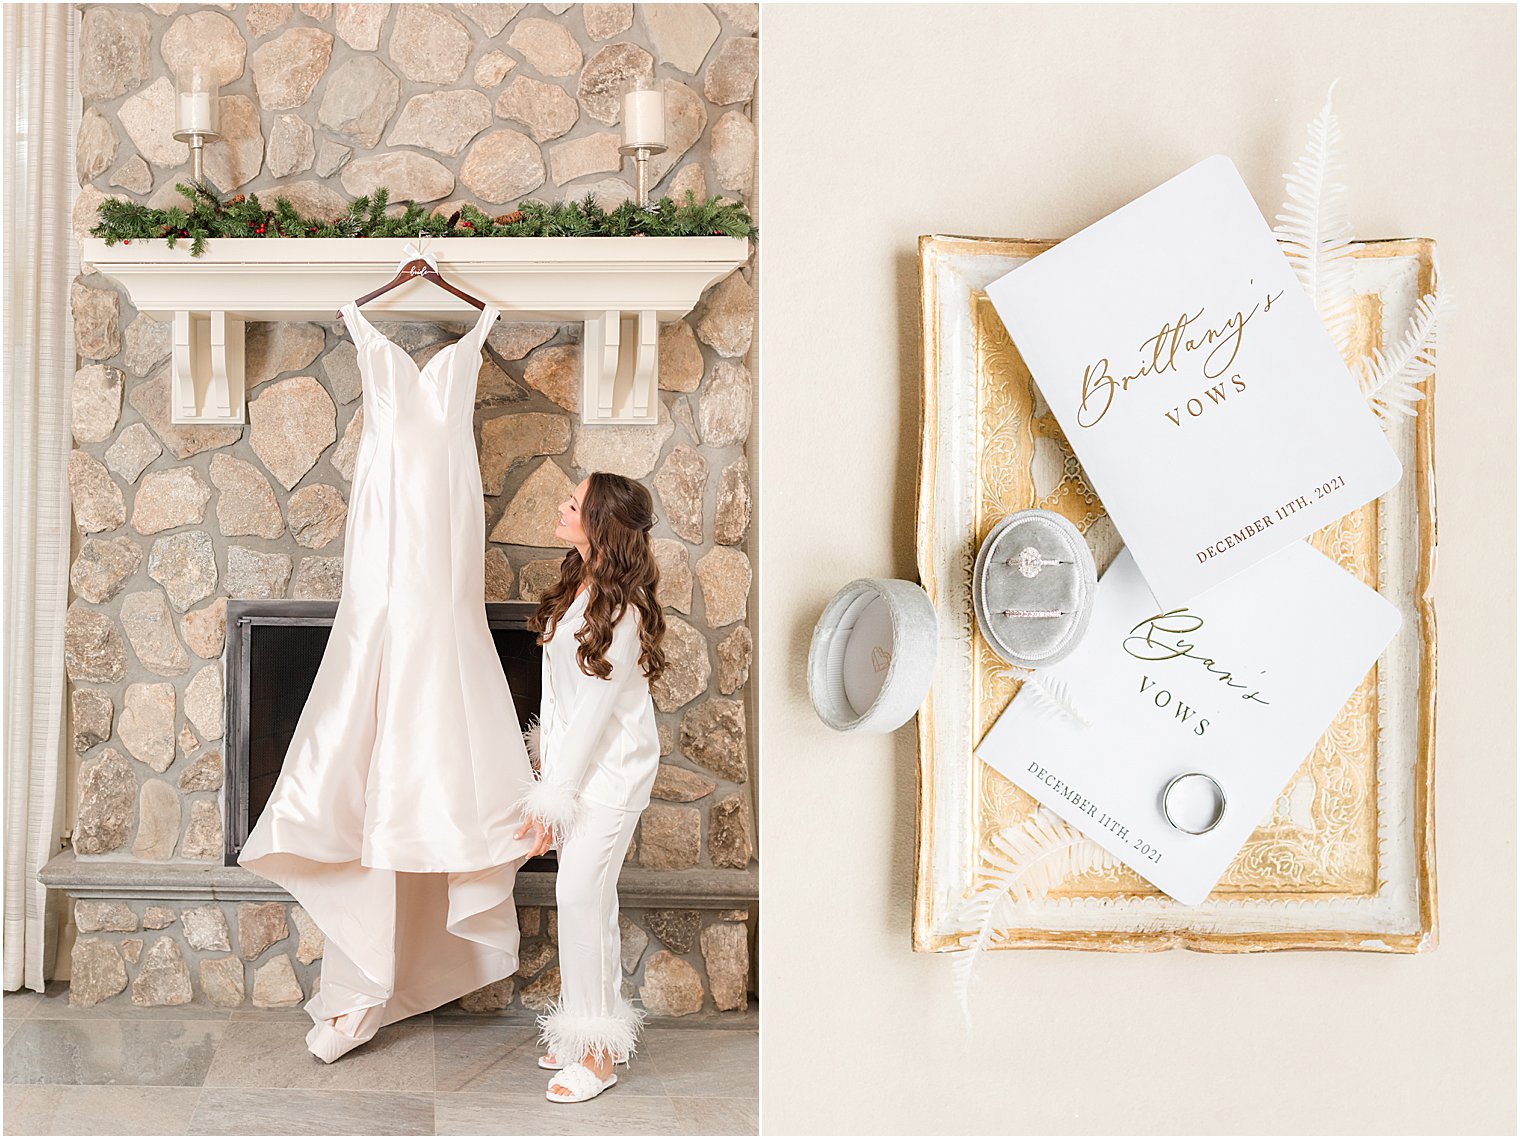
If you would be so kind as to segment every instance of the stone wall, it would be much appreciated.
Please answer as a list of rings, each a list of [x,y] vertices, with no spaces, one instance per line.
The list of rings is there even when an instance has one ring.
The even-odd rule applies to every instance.
[[[77,932],[71,955],[70,1003],[81,1008],[112,1000],[147,1007],[202,1003],[225,1007],[299,1007],[319,988],[324,936],[299,905],[280,901],[246,902],[80,899],[73,908]],[[625,995],[636,999],[653,1016],[674,1017],[739,1011],[748,1007],[750,964],[749,909],[705,910],[679,908],[625,910],[620,916]],[[456,1008],[471,1013],[543,1012],[559,994],[556,912],[552,907],[520,906],[517,914],[522,935],[519,973],[460,998]]]
[[[81,6],[77,232],[85,232],[104,196],[178,205],[174,182],[189,179],[188,148],[170,137],[174,64],[194,52],[221,69],[223,140],[207,147],[206,174],[223,192],[285,194],[306,212],[342,212],[350,199],[380,186],[448,212],[467,200],[494,214],[529,196],[551,201],[593,193],[610,204],[633,194],[617,148],[621,91],[644,76],[665,86],[671,149],[657,160],[655,194],[753,193],[756,5],[527,5],[131,4]],[[72,294],[80,368],[74,382],[70,480],[78,537],[65,639],[75,766],[71,840],[78,859],[201,864],[220,860],[225,606],[227,598],[336,598],[341,590],[343,521],[363,412],[354,348],[340,322],[250,323],[247,336],[248,425],[183,427],[168,422],[170,326],[134,312],[126,292],[86,264]],[[537,599],[559,561],[549,510],[590,469],[619,471],[653,487],[671,668],[654,690],[665,760],[629,860],[642,869],[753,871],[750,562],[753,289],[750,266],[711,289],[690,317],[661,329],[659,425],[583,427],[578,423],[579,325],[497,323],[489,335],[478,385],[477,434],[487,520],[486,599]],[[72,966],[78,1001],[291,1003],[313,991],[321,936],[290,903],[172,902],[147,898],[79,902]],[[657,1012],[743,1007],[747,911],[631,910],[624,950],[631,984]],[[524,907],[524,975],[473,1003],[534,1002],[553,985],[553,912]],[[414,322],[384,329],[422,364],[462,328]]]

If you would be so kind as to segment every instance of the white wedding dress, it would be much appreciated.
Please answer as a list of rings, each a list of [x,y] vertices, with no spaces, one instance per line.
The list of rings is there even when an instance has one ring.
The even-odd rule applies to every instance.
[[[405,350],[380,334],[352,302],[342,310],[357,349],[365,412],[345,527],[343,587],[329,641],[267,805],[240,852],[239,863],[288,890],[326,936],[320,989],[304,1006],[315,1022],[306,1040],[312,1052],[328,1062],[373,1036],[382,1025],[432,1008],[516,972],[520,935],[513,897],[515,875],[533,840],[514,838],[523,817],[516,805],[533,785],[533,774],[512,698],[486,620],[484,600],[484,513],[472,419],[482,343],[499,310],[487,304],[469,333],[439,351],[420,371]]]

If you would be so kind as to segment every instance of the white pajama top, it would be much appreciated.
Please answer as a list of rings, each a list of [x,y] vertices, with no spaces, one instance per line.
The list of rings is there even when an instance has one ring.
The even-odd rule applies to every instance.
[[[542,688],[538,743],[541,782],[604,806],[641,811],[648,805],[650,790],[658,770],[660,753],[656,719],[648,681],[640,666],[639,612],[630,604],[618,622],[605,656],[613,669],[606,680],[585,674],[577,663],[577,634],[583,624],[588,594],[583,590],[559,619],[542,655]]]

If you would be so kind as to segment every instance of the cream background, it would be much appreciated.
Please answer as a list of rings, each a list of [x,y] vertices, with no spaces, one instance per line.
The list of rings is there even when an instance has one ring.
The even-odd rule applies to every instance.
[[[764,215],[760,622],[764,869],[762,1107],[765,1132],[1513,1132],[1515,1125],[1514,575],[1515,529],[1515,19],[1512,7],[814,7],[764,7]],[[1064,237],[1210,153],[1229,153],[1269,215],[1330,82],[1336,78],[1357,236],[1434,236],[1462,306],[1444,348],[1438,410],[1440,707],[1436,740],[1440,949],[1415,957],[1313,952],[1246,956],[995,953],[982,968],[976,1034],[968,1046],[953,999],[948,959],[910,952],[916,749],[911,725],[888,737],[840,737],[823,728],[807,702],[803,667],[812,624],[833,591],[856,575],[916,577],[913,531],[919,425],[916,236],[929,232],[1026,237]]]

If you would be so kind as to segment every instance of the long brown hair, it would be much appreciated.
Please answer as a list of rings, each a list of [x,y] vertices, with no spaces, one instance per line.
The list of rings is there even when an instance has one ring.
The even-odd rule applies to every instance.
[[[655,597],[659,574],[648,532],[655,523],[649,489],[619,474],[592,472],[581,507],[581,520],[590,548],[589,565],[574,547],[563,557],[559,581],[544,594],[527,625],[538,634],[537,643],[544,644],[552,637],[556,626],[574,600],[583,581],[589,581],[584,623],[577,635],[577,659],[583,673],[605,680],[613,669],[605,654],[612,641],[614,628],[630,604],[640,617],[640,668],[651,682],[659,677],[667,663],[660,645],[665,631],[663,612]]]

